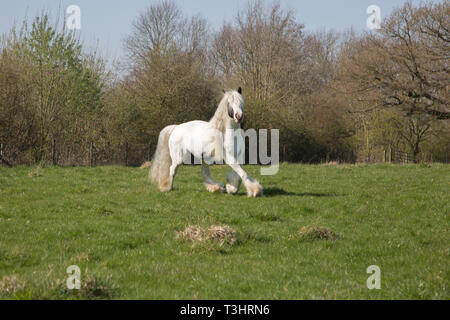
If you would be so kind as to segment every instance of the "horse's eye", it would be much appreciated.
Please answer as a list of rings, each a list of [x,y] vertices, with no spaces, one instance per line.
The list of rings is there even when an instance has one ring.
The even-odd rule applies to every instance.
[[[234,116],[234,112],[232,107],[228,106],[228,114],[230,118],[233,118]]]

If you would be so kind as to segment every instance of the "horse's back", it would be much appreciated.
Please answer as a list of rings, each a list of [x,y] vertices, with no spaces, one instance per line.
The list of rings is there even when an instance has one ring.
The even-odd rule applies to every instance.
[[[210,124],[208,122],[199,120],[193,120],[195,121],[190,121],[176,126],[172,133],[171,138],[172,141],[178,140],[180,141],[185,139],[189,137],[193,138],[197,138],[201,140],[207,134],[208,134],[211,128]]]
[[[199,120],[194,120],[176,126],[171,135],[169,142],[172,148],[180,148],[184,150],[184,151],[188,151],[197,156],[199,154],[205,149],[205,147],[218,140],[217,134],[217,130],[208,122]]]
[[[192,130],[196,131],[200,130],[204,130],[210,127],[210,123],[205,121],[199,120],[194,120],[192,121],[186,122],[179,125],[176,127],[180,130]]]

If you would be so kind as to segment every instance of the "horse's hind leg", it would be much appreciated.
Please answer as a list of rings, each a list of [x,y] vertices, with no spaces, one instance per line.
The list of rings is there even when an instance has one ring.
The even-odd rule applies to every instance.
[[[179,164],[177,163],[172,163],[171,167],[170,165],[169,181],[168,183],[170,187],[170,191],[173,187],[173,182],[176,174],[177,168]]]
[[[215,182],[212,178],[210,174],[209,164],[208,166],[206,163],[202,162],[201,170],[204,183],[208,191],[213,193],[216,192],[223,192],[225,191],[222,184]]]
[[[173,148],[170,149],[170,154],[172,162],[169,169],[169,177],[167,182],[167,188],[168,190],[172,190],[173,186],[173,182],[176,174],[177,168],[183,161],[183,158],[182,151],[177,148],[171,149]]]

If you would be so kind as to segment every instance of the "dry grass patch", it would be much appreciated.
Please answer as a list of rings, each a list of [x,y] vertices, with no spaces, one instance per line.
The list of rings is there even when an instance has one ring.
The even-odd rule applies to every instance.
[[[80,285],[81,283],[80,289],[67,289],[64,282],[63,285],[63,289],[64,295],[67,299],[71,296],[83,299],[95,300],[102,299],[110,299],[117,295],[117,288],[113,285],[111,279],[111,275],[105,278],[101,278],[92,276],[88,276],[84,278],[82,276]]]
[[[337,166],[340,164],[336,161],[327,161],[329,162],[322,163],[322,165],[327,166]]]
[[[295,238],[299,238],[302,241],[329,240],[335,240],[339,237],[338,236],[334,231],[329,228],[320,226],[304,226],[296,233],[291,237]]]
[[[40,169],[42,168],[40,164],[39,167],[38,165],[35,169],[31,170],[28,174],[28,177],[32,178],[35,177],[39,177],[40,175]]]
[[[140,167],[142,169],[146,169],[151,167],[151,161],[147,161],[143,163]]]
[[[176,233],[176,238],[180,240],[191,241],[195,244],[198,244],[210,242],[217,242],[221,247],[225,244],[232,245],[236,242],[236,234],[234,230],[230,227],[226,225],[212,225],[207,228],[203,228],[198,225],[190,225],[183,231]]]
[[[115,294],[115,288],[111,285],[109,277],[104,280],[93,277],[89,277],[83,281],[82,280],[80,291],[81,295],[89,299],[107,299],[112,298]]]
[[[92,260],[92,258],[90,254],[88,253],[81,253],[77,255],[74,258],[78,261],[88,261]]]
[[[12,276],[4,276],[1,281],[0,284],[0,296],[6,297],[15,295],[17,292],[22,291],[25,289],[25,282],[21,281],[15,276],[14,275]]]

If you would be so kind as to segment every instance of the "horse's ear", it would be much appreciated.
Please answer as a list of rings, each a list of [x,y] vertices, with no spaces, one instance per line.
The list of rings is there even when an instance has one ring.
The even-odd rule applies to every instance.
[[[242,94],[242,89],[240,86],[237,91],[239,94]]]

